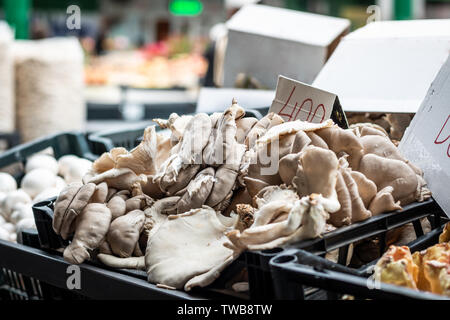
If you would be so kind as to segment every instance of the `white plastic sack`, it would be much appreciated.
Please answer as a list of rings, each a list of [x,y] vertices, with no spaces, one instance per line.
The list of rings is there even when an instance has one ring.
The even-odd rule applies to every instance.
[[[51,38],[42,40],[28,41],[16,41],[14,45],[16,92],[17,125],[23,140],[28,141],[41,136],[61,131],[83,129],[85,118],[85,108],[83,94],[83,53],[77,38]]]
[[[0,132],[6,133],[14,131],[15,125],[14,102],[14,74],[13,53],[12,49],[14,36],[12,31],[6,23],[0,20],[0,102]]]

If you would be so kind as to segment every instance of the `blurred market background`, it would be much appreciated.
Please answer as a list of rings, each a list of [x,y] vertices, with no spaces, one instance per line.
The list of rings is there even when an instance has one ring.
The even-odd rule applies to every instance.
[[[199,89],[203,87],[222,87],[220,63],[222,39],[227,33],[225,22],[245,4],[254,3],[349,19],[351,31],[365,25],[374,13],[372,5],[378,5],[380,20],[441,19],[450,17],[450,1],[400,0],[381,0],[375,1],[353,0],[342,1],[274,0],[254,1],[240,0],[2,0],[0,10],[0,20],[5,20],[12,29],[0,26],[0,85],[3,89],[0,93],[0,127],[1,149],[45,135],[60,131],[77,129],[89,132],[108,129],[115,129],[141,123],[155,117],[167,117],[171,112],[191,113],[196,111]],[[257,79],[249,79],[244,77],[236,80],[235,86],[266,89]],[[66,40],[36,41],[36,40],[65,36]]]

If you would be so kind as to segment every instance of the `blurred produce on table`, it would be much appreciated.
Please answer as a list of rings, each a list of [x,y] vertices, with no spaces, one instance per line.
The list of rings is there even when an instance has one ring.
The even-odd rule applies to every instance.
[[[179,87],[188,88],[197,87],[201,78],[205,75],[207,68],[207,61],[202,55],[204,44],[203,40],[190,41],[183,37],[173,37],[168,40],[146,45],[140,49],[120,50],[113,50],[104,55],[89,57],[88,62],[85,68],[85,81],[87,85],[124,85],[132,87],[145,88],[170,88]]]

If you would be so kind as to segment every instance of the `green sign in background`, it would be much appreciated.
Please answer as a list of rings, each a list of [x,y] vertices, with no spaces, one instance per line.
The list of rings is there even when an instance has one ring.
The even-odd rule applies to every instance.
[[[169,10],[173,15],[186,16],[195,16],[201,14],[201,13],[203,9],[203,5],[201,1],[195,0],[172,0],[169,4]]]

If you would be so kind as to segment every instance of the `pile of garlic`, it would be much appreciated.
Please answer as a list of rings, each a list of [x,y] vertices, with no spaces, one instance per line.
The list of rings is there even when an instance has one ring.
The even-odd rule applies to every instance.
[[[33,204],[58,195],[63,188],[68,184],[74,182],[79,182],[92,165],[91,161],[80,158],[74,155],[66,155],[62,157],[57,161],[54,157],[46,154],[36,154],[28,159],[25,166],[25,174],[21,181],[19,189],[15,178],[8,173],[0,172],[0,239],[15,242],[20,231],[24,229],[35,228],[35,223],[32,208]]]

